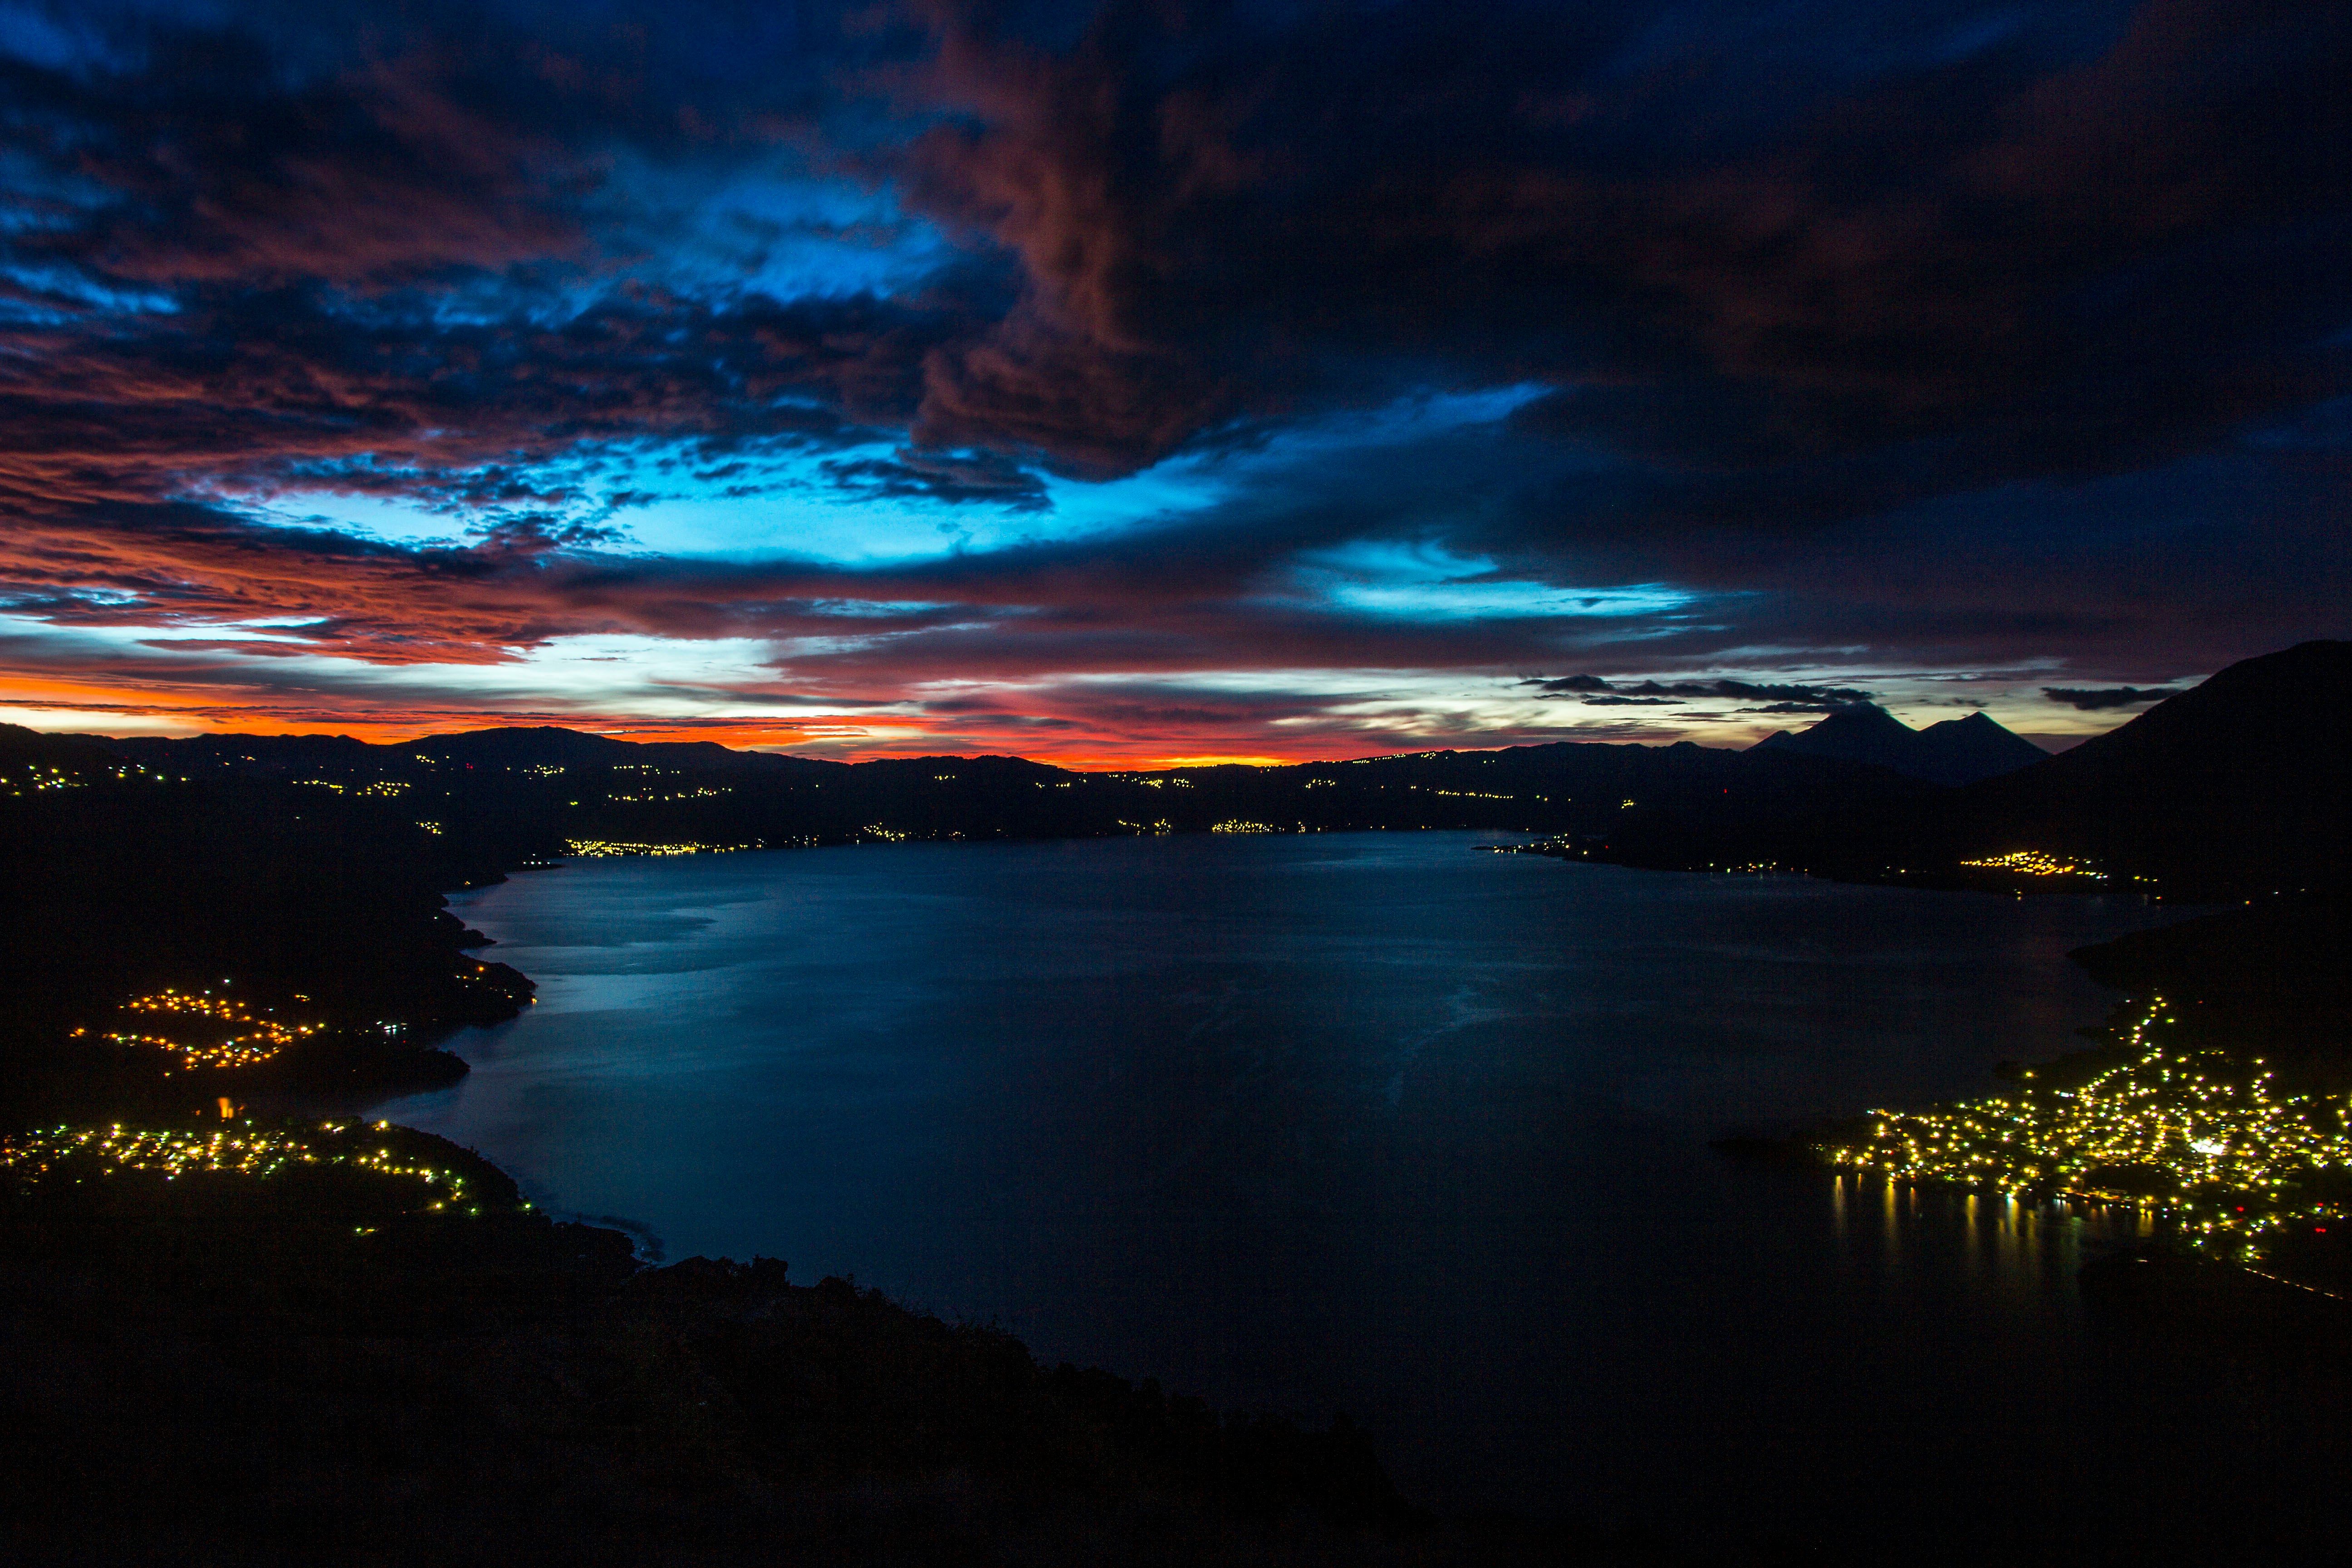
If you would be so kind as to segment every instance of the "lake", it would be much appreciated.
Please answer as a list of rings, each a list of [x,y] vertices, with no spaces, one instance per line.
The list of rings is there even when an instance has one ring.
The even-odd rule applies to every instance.
[[[845,848],[573,864],[452,900],[541,991],[525,1017],[453,1042],[475,1070],[460,1086],[381,1112],[479,1149],[555,1212],[624,1222],[667,1255],[781,1256],[803,1282],[836,1272],[947,1316],[1001,1322],[1044,1360],[1100,1364],[1221,1404],[1364,1423],[1410,1494],[1450,1507],[1496,1506],[1700,1533],[1805,1532],[1826,1507],[1863,1529],[1895,1488],[2016,1486],[2093,1440],[2130,1445],[2147,1395],[2083,1325],[2073,1274],[2084,1257],[2128,1234],[2131,1220],[1736,1162],[1706,1146],[1728,1131],[1777,1131],[1861,1107],[1990,1092],[1994,1061],[2064,1051],[2114,1001],[2064,960],[2067,949],[2176,917],[2131,899],[2011,898],[1643,872],[1474,851],[1477,836],[1432,832]]]

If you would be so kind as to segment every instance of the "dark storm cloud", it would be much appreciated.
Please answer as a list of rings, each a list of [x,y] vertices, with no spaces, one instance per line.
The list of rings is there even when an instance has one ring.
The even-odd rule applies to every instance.
[[[1748,7],[1423,4],[1379,9],[924,5],[901,15],[929,34],[812,9],[705,5],[578,17],[561,8],[250,5],[203,24],[149,8],[79,12],[79,59],[0,58],[9,141],[46,179],[26,183],[18,289],[69,311],[73,279],[115,289],[431,285],[454,307],[518,268],[614,268],[657,240],[634,228],[625,163],[703,166],[789,141],[832,147],[833,164],[902,178],[919,211],[1017,259],[1019,282],[923,345],[918,391],[894,363],[882,407],[927,449],[1039,453],[1076,472],[1123,472],[1222,426],[1441,379],[1538,381],[1559,389],[1520,416],[1528,431],[1600,446],[1636,466],[1635,513],[1771,522],[1852,513],[2019,474],[2105,472],[2157,459],[2346,385],[2347,173],[2334,151],[2352,131],[2352,27],[2339,7],[2195,0],[2009,11],[1951,3],[1756,16]],[[903,148],[850,118],[870,87],[931,128]],[[383,398],[357,411],[388,420],[421,413]]]
[[[1654,681],[1623,689],[1638,692],[1654,690],[1670,692],[1677,695],[1768,700],[1835,706],[1872,700],[1872,694],[1864,689],[1800,684],[1759,684],[1732,679],[1721,679],[1708,682],[1686,682],[1663,686]]]
[[[832,446],[864,440],[911,412],[920,357],[948,329],[940,315],[910,303],[856,299],[785,305],[755,298],[717,306],[639,293],[614,298],[549,322],[520,310],[489,321],[446,322],[429,296],[353,301],[310,289],[232,290],[190,289],[173,313],[133,330],[68,335],[40,326],[0,327],[0,496],[31,506],[161,497],[194,479],[259,489],[293,486],[412,496],[478,506],[564,499],[558,459],[676,440],[716,455],[763,441]]]
[[[1031,289],[990,335],[934,357],[923,419],[940,438],[1032,445],[1086,472],[1147,462],[1217,421],[1266,416],[1301,400],[1378,387],[1368,363],[1387,353],[1467,378],[1545,380],[1561,390],[1521,416],[1528,429],[1613,451],[1645,469],[1629,509],[1639,517],[1781,523],[1849,515],[2021,475],[2111,472],[2197,447],[2248,419],[2314,401],[2347,385],[2347,166],[2336,151],[2352,131],[2352,23],[2339,6],[2160,0],[2024,12],[1951,5],[1756,14],[1745,7],[1413,5],[1263,16],[1239,7],[1107,6],[1072,39],[1024,37],[993,6],[936,6],[942,54],[928,85],[969,111],[918,145],[915,187],[932,209],[1017,251]]]
[[[87,269],[115,283],[386,281],[530,262],[603,260],[629,236],[612,220],[621,156],[649,156],[673,163],[773,139],[802,122],[824,79],[856,61],[835,7],[680,3],[588,7],[422,0],[390,5],[358,0],[245,0],[223,5],[79,1],[12,7],[18,24],[0,44],[0,90],[8,141],[37,175],[21,181],[41,221],[16,238],[22,255]]]
[[[1012,712],[966,710],[957,713],[953,721],[956,728],[994,731],[1074,731],[1084,727],[1076,721],[1049,716]]]
[[[585,17],[559,7],[337,5],[70,7],[0,47],[0,175],[12,216],[0,254],[0,504],[161,500],[196,487],[361,489],[467,508],[574,501],[572,462],[602,445],[691,440],[706,461],[765,442],[840,445],[904,430],[918,408],[924,356],[989,303],[984,265],[944,266],[914,294],[830,289],[794,302],[729,288],[684,291],[680,244],[656,231],[669,182],[768,160],[811,134],[813,94],[857,58],[824,13],[690,5]]]
[[[888,458],[829,459],[821,466],[839,484],[878,497],[933,499],[950,501],[986,501],[1019,510],[1042,510],[1050,504],[1042,481],[1033,473],[995,453],[929,453],[907,447]]]
[[[136,622],[160,614],[222,617],[321,611],[379,621],[384,648],[526,643],[578,623],[559,602],[530,603],[531,581],[517,563],[554,552],[572,555],[615,537],[600,518],[582,519],[677,486],[697,461],[864,443],[911,406],[915,366],[942,325],[917,305],[857,299],[785,305],[752,298],[717,307],[638,295],[611,300],[551,324],[521,317],[450,324],[432,321],[430,301],[406,298],[354,307],[303,289],[238,292],[209,287],[188,293],[184,308],[143,330],[60,341],[50,331],[0,328],[0,501],[17,521],[0,543],[0,594],[26,607],[61,596],[88,614]],[[408,499],[463,516],[490,514],[470,547],[413,549],[377,544],[328,529],[260,528],[209,501],[221,489],[247,497],[322,491]],[[505,603],[492,616],[450,612],[449,597],[493,593]],[[944,464],[927,476],[935,491],[955,477]]]
[[[2096,711],[2159,701],[2177,693],[2178,688],[2140,689],[2126,686],[2098,689],[2054,688],[2043,688],[2043,693],[2050,700],[2086,711]]]
[[[1659,702],[1720,698],[1769,700],[1780,704],[1801,704],[1803,710],[1831,711],[1850,704],[1872,700],[1872,694],[1864,689],[1799,684],[1758,684],[1729,679],[1663,683],[1654,679],[1620,686],[1597,676],[1587,674],[1563,678],[1523,679],[1518,685],[1536,687],[1549,697],[1582,693],[1608,693],[1584,699],[1591,705],[1641,701]],[[1780,706],[1754,711],[1793,711],[1801,709]]]

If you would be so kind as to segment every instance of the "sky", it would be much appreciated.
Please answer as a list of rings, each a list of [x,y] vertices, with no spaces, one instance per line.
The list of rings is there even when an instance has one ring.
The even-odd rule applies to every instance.
[[[1979,710],[2054,748],[2101,731],[2235,659],[2352,629],[2352,8],[2302,0],[1783,3],[986,4],[260,0],[0,0],[0,721],[96,733],[343,732],[378,740],[516,722],[856,756],[998,752],[1087,767],[1324,757],[1568,740],[1742,744],[1866,697],[1917,725]]]

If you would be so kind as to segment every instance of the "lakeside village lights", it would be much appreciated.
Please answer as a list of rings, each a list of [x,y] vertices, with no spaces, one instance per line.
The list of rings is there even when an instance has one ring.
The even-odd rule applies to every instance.
[[[387,1145],[368,1137],[389,1130],[389,1122],[368,1125],[324,1121],[301,1133],[225,1128],[208,1131],[131,1129],[119,1123],[102,1127],[59,1127],[46,1132],[0,1137],[0,1169],[27,1186],[93,1171],[108,1177],[122,1171],[159,1172],[168,1179],[193,1173],[227,1173],[266,1180],[290,1165],[341,1164],[423,1184],[433,1199],[418,1212],[446,1210],[465,1202],[466,1177],[458,1173],[428,1165],[403,1163]]]
[[[132,998],[122,1005],[124,1011],[228,1026],[234,1031],[219,1041],[191,1041],[159,1033],[110,1031],[100,1037],[115,1044],[159,1049],[179,1055],[184,1070],[247,1067],[268,1060],[308,1036],[320,1032],[323,1025],[289,1026],[272,1018],[256,1016],[245,1003],[207,992],[187,993],[171,989]],[[86,1037],[89,1030],[77,1027],[72,1037]]]
[[[566,853],[576,858],[643,857],[670,857],[710,853],[729,853],[765,847],[764,841],[743,844],[718,844],[691,841],[659,843],[646,843],[597,840],[567,839]]]
[[[1964,868],[2005,870],[2030,876],[2080,876],[2090,879],[2105,880],[2107,877],[2092,863],[2035,849],[2029,849],[1981,858],[1960,861]]]
[[[1944,1180],[2024,1194],[2147,1205],[2178,1216],[2193,1240],[2229,1245],[2240,1258],[2252,1255],[2263,1232],[2328,1218],[2327,1205],[2306,1196],[2305,1178],[2323,1167],[2352,1164],[2352,1107],[2345,1095],[2277,1096],[2273,1071],[2219,1048],[2168,1047],[2163,1037],[2176,1022],[2158,996],[2126,1039],[2133,1058],[2072,1089],[2027,1086],[2016,1093],[1918,1112],[1872,1111],[1867,1140],[1852,1145],[1822,1144],[1820,1152],[1833,1164],[1904,1180]]]

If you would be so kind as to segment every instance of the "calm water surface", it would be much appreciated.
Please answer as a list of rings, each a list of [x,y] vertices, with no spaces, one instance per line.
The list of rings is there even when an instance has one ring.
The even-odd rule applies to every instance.
[[[1733,1163],[1706,1141],[1864,1106],[1988,1091],[1994,1060],[2058,1051],[2113,1002],[2063,960],[2067,949],[2172,917],[2131,900],[1989,897],[1646,873],[1471,852],[1472,836],[1432,833],[841,849],[582,864],[464,896],[455,906],[541,987],[523,1019],[458,1039],[471,1078],[383,1112],[482,1150],[555,1211],[627,1220],[667,1253],[785,1257],[802,1280],[841,1272],[947,1316],[1001,1321],[1044,1359],[1097,1363],[1226,1405],[1355,1416],[1416,1496],[1688,1529],[1792,1527],[1831,1499],[1856,1521],[1909,1487],[2018,1485],[2095,1440],[2129,1445],[2137,1417],[2081,1321],[2073,1271],[2126,1222]]]

